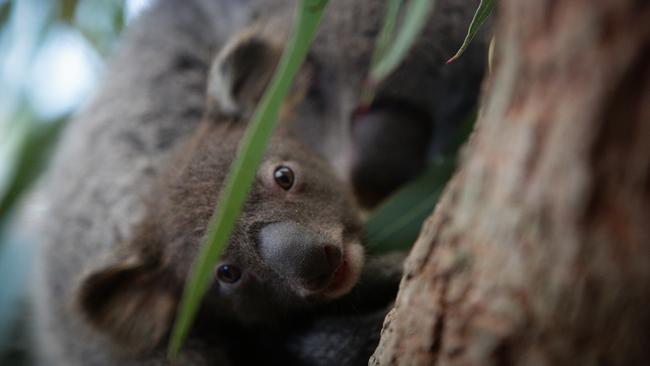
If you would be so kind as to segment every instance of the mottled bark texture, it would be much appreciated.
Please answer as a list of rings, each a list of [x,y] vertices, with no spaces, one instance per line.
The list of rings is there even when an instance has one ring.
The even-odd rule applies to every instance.
[[[650,365],[650,2],[646,0],[502,0],[496,28],[497,63],[486,85],[478,126],[464,154],[460,170],[424,228],[410,256],[394,310],[386,317],[380,345],[369,363],[379,365]]]

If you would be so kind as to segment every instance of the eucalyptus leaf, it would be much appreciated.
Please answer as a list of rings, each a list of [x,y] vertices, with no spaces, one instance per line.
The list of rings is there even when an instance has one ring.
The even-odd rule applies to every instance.
[[[375,68],[379,61],[383,59],[391,43],[394,38],[395,28],[397,24],[402,4],[402,0],[387,0],[387,6],[386,13],[383,20],[383,24],[377,40],[371,63],[371,69]]]
[[[404,251],[409,250],[417,238],[424,220],[431,215],[445,186],[455,171],[461,148],[468,140],[473,130],[477,114],[477,110],[472,110],[459,124],[456,134],[450,139],[442,157],[432,162],[425,172],[399,190],[386,200],[379,208],[375,209],[366,222],[366,234],[367,246],[369,254],[381,254],[392,251]]]
[[[460,57],[466,50],[469,46],[471,42],[478,32],[481,26],[487,18],[492,12],[496,4],[496,0],[481,0],[478,8],[471,22],[469,27],[468,32],[460,48],[453,57],[448,60],[447,64],[451,63]]]
[[[456,163],[451,159],[435,162],[419,177],[401,189],[380,207],[366,222],[366,231],[369,254],[379,254],[398,250],[402,251],[407,250],[411,247],[417,238],[423,222],[432,212],[438,201],[440,195],[454,171]]]
[[[380,45],[379,56],[381,57],[375,64],[371,66],[370,75],[370,85],[376,85],[385,79],[391,72],[395,70],[406,56],[424,27],[434,5],[434,0],[410,0],[399,30],[390,46],[384,51],[385,46],[383,44],[384,40],[380,37]],[[389,4],[386,20],[392,22],[394,21],[394,7],[399,7],[400,4]],[[385,26],[390,29],[391,25]]]
[[[59,18],[64,21],[71,24],[73,23],[76,10],[78,4],[78,0],[61,0],[59,6]]]
[[[38,177],[43,170],[48,159],[52,147],[58,138],[60,132],[65,123],[65,117],[51,122],[34,124],[27,129],[27,132],[19,146],[16,156],[14,171],[0,197],[0,227],[4,222],[9,215],[11,210],[22,196],[29,188]],[[28,123],[24,119],[23,123]]]
[[[13,2],[9,1],[6,2],[1,4],[0,5],[0,30],[2,30],[6,24],[9,18],[10,12],[11,14],[12,6]]]

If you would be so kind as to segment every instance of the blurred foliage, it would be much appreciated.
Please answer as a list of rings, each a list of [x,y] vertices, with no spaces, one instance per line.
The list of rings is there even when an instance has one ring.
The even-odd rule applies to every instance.
[[[424,220],[430,215],[438,201],[443,189],[453,173],[455,168],[455,159],[439,159],[432,163],[422,175],[402,188],[384,203],[369,218],[366,223],[366,236],[368,244],[368,253],[373,254],[379,254],[394,251],[408,250],[413,244],[417,238]]]
[[[402,0],[386,0],[387,4],[383,24],[377,39],[370,67],[368,78],[365,83],[359,108],[363,110],[370,106],[375,96],[377,87],[397,68],[408,54],[418,36],[424,28],[434,6],[436,0],[409,0],[406,6]]]
[[[397,191],[372,213],[366,222],[366,237],[369,254],[380,254],[398,250],[407,250],[413,245],[419,234],[422,224],[426,218],[430,216],[443,190],[455,171],[458,163],[462,145],[466,142],[473,131],[477,114],[475,110],[468,115],[442,156],[432,162],[423,174]]]
[[[105,57],[109,54],[114,44],[117,37],[125,25],[125,14],[124,5],[122,0],[85,1],[73,0],[62,0],[59,13],[60,19],[78,29],[86,38],[99,54]],[[96,17],[101,13],[101,18]]]
[[[59,109],[56,115],[45,115],[39,109],[34,96],[40,87],[45,84],[52,84],[52,80],[36,80],[34,73],[36,65],[43,65],[50,61],[42,58],[52,54],[42,52],[52,40],[61,35],[62,30],[68,34],[79,34],[90,50],[103,57],[109,53],[124,25],[126,12],[124,0],[70,0],[52,1],[30,0],[0,0],[0,335],[0,365],[29,365],[25,349],[27,342],[25,335],[24,294],[34,246],[20,238],[20,233],[12,233],[10,225],[21,199],[38,178],[46,165],[52,148],[71,113],[83,100],[77,100],[65,110]],[[65,84],[52,87],[66,88]]]
[[[2,38],[0,45],[0,58],[6,62],[1,63],[3,100],[1,105],[4,113],[0,113],[0,142],[3,146],[0,162],[3,166],[5,177],[0,182],[0,228],[5,226],[11,211],[22,195],[39,175],[49,155],[49,150],[73,108],[61,115],[44,117],[39,114],[30,98],[30,88],[36,87],[30,84],[30,67],[37,61],[38,51],[43,48],[47,38],[58,25],[65,24],[82,34],[99,55],[107,55],[124,25],[124,5],[122,1],[112,0],[64,0],[44,6],[40,0],[23,0],[20,4],[16,1],[6,1],[0,5],[0,34]],[[24,15],[38,7],[42,7],[39,11],[43,16],[32,16],[28,18]],[[12,58],[16,60],[12,64],[8,64]],[[20,53],[20,48],[28,50]],[[19,81],[8,82],[13,78]],[[106,23],[107,15],[110,21]]]
[[[0,25],[4,25],[9,17],[10,12],[11,8],[11,2],[6,2],[0,5]]]
[[[384,24],[377,43],[375,57],[371,62],[369,84],[375,85],[381,82],[393,71],[398,67],[406,56],[426,24],[429,18],[435,2],[434,0],[410,0],[407,5],[403,5],[401,0],[387,0],[388,4]],[[402,11],[404,13],[403,18],[397,29],[395,26]]]
[[[67,118],[59,118],[50,122],[33,126],[34,121],[31,117],[29,110],[23,109],[16,117],[16,121],[25,123],[28,126],[22,141],[18,146],[14,162],[14,170],[7,181],[3,194],[0,198],[0,218],[4,218],[8,217],[11,210],[25,191],[29,189],[45,166],[50,150],[59,136],[59,133]]]
[[[474,110],[462,124],[457,134],[441,157],[431,163],[423,174],[397,191],[378,208],[373,211],[366,222],[366,237],[369,254],[380,254],[397,250],[407,250],[413,245],[419,234],[424,220],[431,215],[445,186],[456,170],[462,145],[467,141],[473,130],[477,114]],[[387,0],[388,2],[382,30],[379,34],[370,72],[370,76],[363,94],[363,100],[368,106],[372,102],[375,88],[383,80],[399,65],[426,23],[427,18],[434,6],[435,0],[411,0],[406,8],[402,0]],[[459,50],[447,63],[451,63],[462,55],[469,45],[481,26],[493,10],[497,0],[482,0],[471,22],[466,36]],[[400,31],[395,31],[403,7],[405,9]]]

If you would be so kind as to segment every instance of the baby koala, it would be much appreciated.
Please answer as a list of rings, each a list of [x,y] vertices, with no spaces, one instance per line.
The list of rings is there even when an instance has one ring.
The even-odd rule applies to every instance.
[[[133,228],[131,237],[116,246],[113,254],[102,266],[93,269],[82,278],[77,291],[76,305],[89,324],[121,347],[139,355],[163,346],[175,317],[185,281],[197,254],[248,121],[278,62],[283,43],[254,28],[240,33],[222,49],[213,63],[209,77],[206,113],[198,126],[172,154],[147,201],[146,216]],[[290,135],[288,125],[292,119],[292,110],[308,89],[310,81],[310,66],[308,61],[302,68],[282,110],[279,130],[272,138],[228,245],[214,271],[213,283],[204,300],[200,317],[203,329],[208,321],[214,331],[240,327],[284,327],[292,316],[309,312],[347,294],[357,283],[364,265],[364,251],[361,239],[362,223],[357,205],[349,187],[338,179],[330,165],[311,149]]]

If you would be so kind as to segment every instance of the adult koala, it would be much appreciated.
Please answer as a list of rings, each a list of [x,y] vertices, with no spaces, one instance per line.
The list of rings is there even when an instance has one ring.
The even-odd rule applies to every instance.
[[[214,132],[213,112],[235,124],[245,119],[270,69],[247,61],[271,58],[273,54],[244,47],[244,55],[227,52],[229,46],[254,24],[268,24],[271,33],[292,21],[296,2],[288,0],[159,0],[127,30],[121,46],[113,57],[100,88],[90,104],[68,125],[49,170],[31,200],[44,206],[43,216],[29,225],[42,245],[36,270],[32,296],[36,326],[36,350],[40,365],[164,365],[165,340],[182,281],[207,224],[207,209],[186,215],[191,197],[202,208],[215,206],[224,160],[231,161],[239,133]],[[220,297],[206,299],[198,322],[178,363],[184,365],[267,363],[341,365],[365,364],[378,339],[385,310],[395,290],[400,271],[399,263],[388,257],[368,259],[357,287],[329,290],[345,260],[344,244],[361,239],[358,208],[349,194],[351,182],[363,204],[370,206],[421,169],[431,152],[441,151],[455,124],[473,107],[484,67],[483,45],[478,41],[456,65],[444,66],[444,61],[461,42],[475,4],[460,0],[440,0],[424,33],[402,66],[380,87],[375,103],[362,115],[355,113],[384,11],[385,0],[332,0],[311,50],[304,84],[295,87],[297,96],[290,106],[291,133],[303,144],[277,135],[268,155],[307,162],[309,173],[319,172],[323,178],[308,177],[319,191],[295,207],[299,215],[287,214],[279,224],[268,218],[240,228],[243,234],[229,244],[234,260],[256,279],[256,303],[235,301],[222,305]],[[247,202],[248,218],[281,206],[260,204],[269,192],[261,190]],[[281,164],[264,166],[282,189],[289,185]],[[235,60],[215,66],[228,75],[214,90],[210,70],[214,60]],[[202,170],[221,144],[230,146],[218,164]],[[304,249],[305,241],[318,248],[295,252],[273,249],[289,241]],[[185,235],[193,239],[187,247],[172,246],[178,255],[166,255],[170,243]],[[309,198],[332,202],[336,210],[324,210],[321,203],[310,209]],[[340,226],[338,231],[319,226],[319,214]],[[271,299],[274,313],[263,317],[264,301]],[[242,274],[216,270],[226,282]],[[275,290],[288,294],[283,304]],[[294,264],[303,260],[313,265],[305,267]],[[141,238],[154,245],[138,246]],[[233,314],[232,321],[224,320],[224,314]]]

